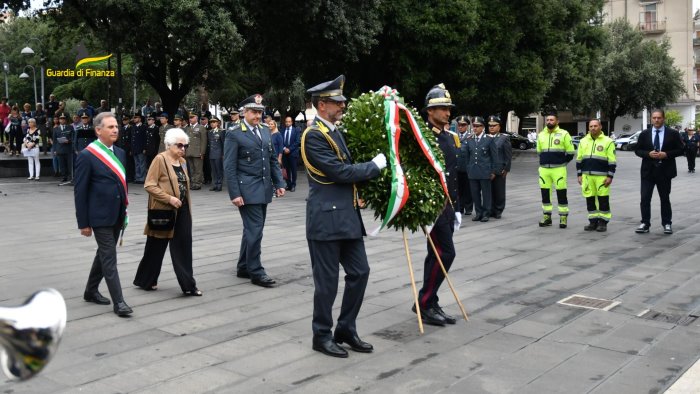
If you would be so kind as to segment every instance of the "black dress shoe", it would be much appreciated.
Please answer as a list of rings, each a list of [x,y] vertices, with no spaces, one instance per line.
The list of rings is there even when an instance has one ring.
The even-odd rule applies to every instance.
[[[667,225],[663,225],[664,230],[663,233],[669,235],[673,233],[673,232],[671,224],[665,224]]]
[[[237,271],[236,274],[237,277],[240,278],[250,279],[251,278],[250,274],[246,271]]]
[[[209,188],[209,191],[215,191],[218,189],[216,187],[213,187]]]
[[[446,324],[456,324],[456,318],[444,312],[444,310],[437,304],[436,303],[433,307],[437,313],[441,315],[444,319]]]
[[[261,275],[263,276],[256,277],[251,279],[251,283],[259,286],[269,288],[273,287],[276,282],[276,281],[266,275]]]
[[[425,309],[423,308],[420,309],[421,313],[421,316],[423,323],[432,325],[441,326],[445,326],[446,322],[443,316],[438,313],[433,307]],[[412,312],[416,313],[416,309],[415,304],[412,308]]]
[[[490,220],[488,216],[485,216],[481,218],[480,221],[481,222],[488,222]]]
[[[295,187],[292,187],[288,190],[291,192],[295,192]]]
[[[121,301],[114,304],[114,311],[118,316],[123,317],[131,315],[134,311],[123,301]]]
[[[334,337],[334,341],[338,344],[347,343],[351,349],[357,352],[368,353],[373,352],[373,346],[370,344],[361,340],[357,334],[358,333],[352,333],[348,331],[336,330]]]
[[[314,338],[312,347],[314,351],[318,351],[329,356],[341,358],[348,358],[348,352],[337,344],[333,339],[327,339],[323,340]]]
[[[97,291],[93,293],[84,293],[84,300],[87,302],[92,302],[96,304],[103,305],[108,305],[111,303],[109,299],[103,296],[98,292]]]
[[[482,219],[480,215],[476,215],[470,220],[475,221],[480,221]]]
[[[637,233],[649,233],[650,225],[642,223],[639,226],[635,231]]]
[[[492,216],[496,219],[500,219],[502,218],[502,214],[501,213],[497,213]]]

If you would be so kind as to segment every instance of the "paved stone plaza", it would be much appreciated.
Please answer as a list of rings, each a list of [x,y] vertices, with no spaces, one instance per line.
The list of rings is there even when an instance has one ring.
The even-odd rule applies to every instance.
[[[569,176],[570,228],[539,228],[540,208],[534,151],[517,153],[508,180],[508,203],[502,219],[478,224],[465,217],[463,228],[455,235],[457,255],[450,275],[471,319],[444,328],[427,326],[421,337],[411,306],[412,296],[401,234],[391,230],[365,241],[372,272],[358,326],[359,334],[376,347],[373,354],[350,353],[349,359],[333,359],[311,350],[312,279],[305,235],[306,178],[301,175],[298,190],[270,204],[263,246],[263,264],[279,286],[265,290],[233,275],[241,234],[241,219],[225,192],[193,191],[195,277],[204,297],[182,297],[167,256],[157,292],[145,292],[130,285],[145,245],[146,192],[136,184],[131,186],[130,224],[123,247],[119,248],[119,268],[126,301],[135,309],[132,318],[118,318],[109,307],[83,302],[82,295],[95,248],[94,239],[81,237],[76,227],[71,188],[57,187],[54,179],[44,175],[40,183],[14,178],[0,179],[0,305],[18,305],[37,288],[54,287],[66,297],[69,322],[58,354],[41,375],[24,384],[0,383],[2,393],[249,392],[347,393],[352,392],[403,393],[663,393],[700,357],[700,320],[677,323],[680,318],[700,314],[700,175],[686,173],[685,158],[678,158],[679,175],[673,182],[674,235],[665,237],[660,229],[658,195],[652,202],[652,233],[634,234],[639,218],[639,159],[630,152],[620,152],[611,201],[614,216],[607,233],[585,233],[586,211],[571,163]],[[574,294],[619,301],[609,312],[558,305],[557,301]],[[409,237],[417,279],[422,278],[422,261],[426,254],[425,238],[417,233]],[[439,295],[448,313],[460,314],[446,283]],[[376,227],[369,211],[364,211],[367,230]]]

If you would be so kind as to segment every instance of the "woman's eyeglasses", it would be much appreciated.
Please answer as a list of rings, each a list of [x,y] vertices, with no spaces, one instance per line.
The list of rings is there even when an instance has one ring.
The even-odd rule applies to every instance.
[[[189,146],[189,144],[186,144],[178,143],[174,145],[179,149],[187,149]]]

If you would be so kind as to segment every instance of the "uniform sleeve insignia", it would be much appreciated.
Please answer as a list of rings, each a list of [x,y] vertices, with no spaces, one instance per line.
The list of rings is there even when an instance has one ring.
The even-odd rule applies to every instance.
[[[602,145],[598,145],[596,148],[597,151],[602,152],[604,149]]]
[[[556,139],[553,141],[554,145],[558,145],[562,142],[558,139]]]

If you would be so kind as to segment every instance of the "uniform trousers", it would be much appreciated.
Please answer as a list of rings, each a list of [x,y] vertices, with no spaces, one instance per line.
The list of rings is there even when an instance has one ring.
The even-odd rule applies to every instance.
[[[186,157],[187,167],[191,181],[191,188],[201,188],[203,181],[203,160],[199,157]]]
[[[122,216],[115,225],[104,227],[93,227],[92,231],[98,247],[91,269],[88,279],[85,292],[91,294],[97,291],[103,277],[106,283],[113,303],[123,302],[123,296],[117,266],[117,253],[116,249],[117,243],[124,219]]]
[[[148,235],[143,256],[139,264],[133,284],[143,288],[148,288],[157,285],[166,248],[170,247],[170,254],[175,274],[179,285],[183,292],[197,290],[196,282],[193,276],[192,237],[192,221],[188,205],[186,201],[177,211],[173,238],[157,238]]]
[[[454,224],[455,216],[453,208],[448,205],[443,211],[435,223],[430,233],[430,236],[441,259],[445,268],[448,272],[456,256],[453,240]],[[424,262],[424,277],[423,284],[418,296],[420,307],[424,309],[438,303],[439,299],[437,293],[445,277],[442,271],[429,241],[427,241],[427,248],[428,252]]]
[[[641,196],[640,207],[642,220],[640,222],[650,226],[651,208],[651,202],[654,188],[656,186],[660,201],[662,225],[672,224],[672,210],[670,201],[671,185],[671,179],[664,174],[662,168],[658,167],[653,167],[650,176],[641,178]]]
[[[551,200],[552,188],[556,189],[558,205],[558,211],[560,216],[567,216],[569,212],[567,193],[567,168],[564,166],[555,168],[538,167],[539,179],[542,201],[542,209],[545,214],[551,214],[553,208]]]
[[[460,205],[460,209],[461,213],[469,215],[473,209],[473,203],[469,181],[468,172],[458,172],[458,184],[457,182],[458,189],[458,193]]]
[[[331,330],[333,326],[332,309],[337,294],[339,275],[339,265],[342,265],[345,272],[345,285],[340,313],[338,319],[336,330],[356,333],[356,320],[362,304],[370,270],[362,238],[330,241],[307,240],[311,259],[314,283],[314,306],[312,324],[312,330],[315,338],[331,338]]]
[[[686,152],[686,157],[688,165],[688,170],[690,171],[694,171],[695,169],[695,165],[697,153],[697,149],[696,147],[692,147],[692,149],[687,149]]]
[[[62,153],[57,155],[60,171],[64,181],[72,179],[72,153],[66,153],[64,154]]]
[[[134,180],[140,182],[144,182],[145,180],[147,168],[146,165],[146,158],[145,154],[141,153],[136,153],[138,154],[134,154],[135,172],[135,176]]]
[[[472,198],[475,210],[475,215],[482,218],[490,216],[492,199],[491,188],[491,179],[469,179]]]
[[[266,273],[261,263],[261,245],[263,234],[263,230],[266,217],[267,204],[245,204],[238,208],[243,222],[243,230],[237,266],[237,271],[243,273],[247,272],[252,278],[260,277],[267,274]]]
[[[223,158],[220,157],[215,159],[213,158],[210,159],[211,171],[212,182],[215,187],[221,188],[222,184],[223,172]]]
[[[497,174],[491,182],[492,203],[491,207],[491,211],[492,215],[500,215],[504,211],[506,203],[506,177]]]
[[[608,177],[605,175],[598,175],[582,174],[582,193],[587,202],[588,219],[590,220],[601,219],[607,222],[611,221],[611,214],[609,198],[610,187],[603,184]]]

